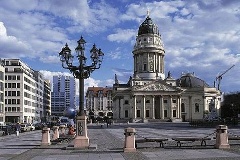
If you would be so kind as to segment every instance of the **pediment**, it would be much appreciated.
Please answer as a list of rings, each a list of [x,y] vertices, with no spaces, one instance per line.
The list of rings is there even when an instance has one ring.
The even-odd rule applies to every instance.
[[[132,86],[134,87],[134,91],[166,91],[177,92],[181,91],[181,90],[175,87],[169,85],[165,83],[157,82],[153,82],[155,83],[152,83],[140,86]]]

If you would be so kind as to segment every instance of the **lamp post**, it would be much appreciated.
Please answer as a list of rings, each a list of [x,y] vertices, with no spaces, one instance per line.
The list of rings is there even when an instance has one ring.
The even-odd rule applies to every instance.
[[[79,111],[76,118],[76,137],[74,141],[74,148],[85,148],[89,147],[89,139],[87,135],[87,127],[86,118],[87,120],[84,110],[84,79],[85,79],[89,78],[91,73],[95,70],[100,68],[103,58],[104,54],[101,50],[101,49],[96,48],[96,47],[95,43],[90,51],[91,64],[89,65],[86,64],[87,59],[84,54],[85,50],[85,45],[86,41],[84,40],[82,36],[81,36],[80,40],[77,41],[78,45],[75,49],[76,53],[76,55],[75,56],[71,54],[71,51],[67,43],[62,49],[60,53],[59,52],[60,60],[62,63],[62,67],[66,69],[69,69],[75,78],[79,80]]]

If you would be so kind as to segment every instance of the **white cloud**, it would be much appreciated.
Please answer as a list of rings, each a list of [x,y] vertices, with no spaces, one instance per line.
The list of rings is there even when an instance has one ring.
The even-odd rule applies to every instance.
[[[107,39],[110,41],[115,41],[119,43],[120,42],[129,42],[130,40],[135,38],[136,34],[136,30],[130,29],[117,29],[115,34],[111,34],[107,36]]]

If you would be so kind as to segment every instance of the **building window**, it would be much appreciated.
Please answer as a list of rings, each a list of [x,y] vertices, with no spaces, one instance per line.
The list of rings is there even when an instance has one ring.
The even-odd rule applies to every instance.
[[[140,111],[141,110],[137,110],[137,117],[140,117],[141,116]]]
[[[172,102],[175,103],[177,102],[176,99],[173,99]]]
[[[125,99],[124,104],[129,104],[129,102],[130,101],[126,100]]]
[[[150,117],[149,110],[146,110],[146,116],[147,118]]]
[[[136,103],[141,103],[141,100],[136,100]]]
[[[150,100],[146,100],[146,103],[150,103]]]
[[[125,118],[128,118],[128,110],[125,110]]]
[[[195,112],[198,113],[200,112],[199,104],[197,103],[195,103]]]
[[[183,103],[181,103],[181,112],[185,112],[185,104]]]
[[[173,110],[173,117],[177,117],[176,110]]]
[[[164,98],[164,103],[168,103],[169,102],[165,99]]]

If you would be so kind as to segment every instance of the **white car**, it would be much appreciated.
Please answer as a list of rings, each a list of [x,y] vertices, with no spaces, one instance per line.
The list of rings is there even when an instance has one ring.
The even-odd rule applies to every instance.
[[[30,124],[29,128],[30,126],[30,131],[34,131],[35,130],[35,126],[33,124]]]
[[[27,131],[31,131],[35,130],[35,126],[33,126],[33,124],[28,123],[24,123],[22,124],[21,125],[21,131],[26,132]]]

